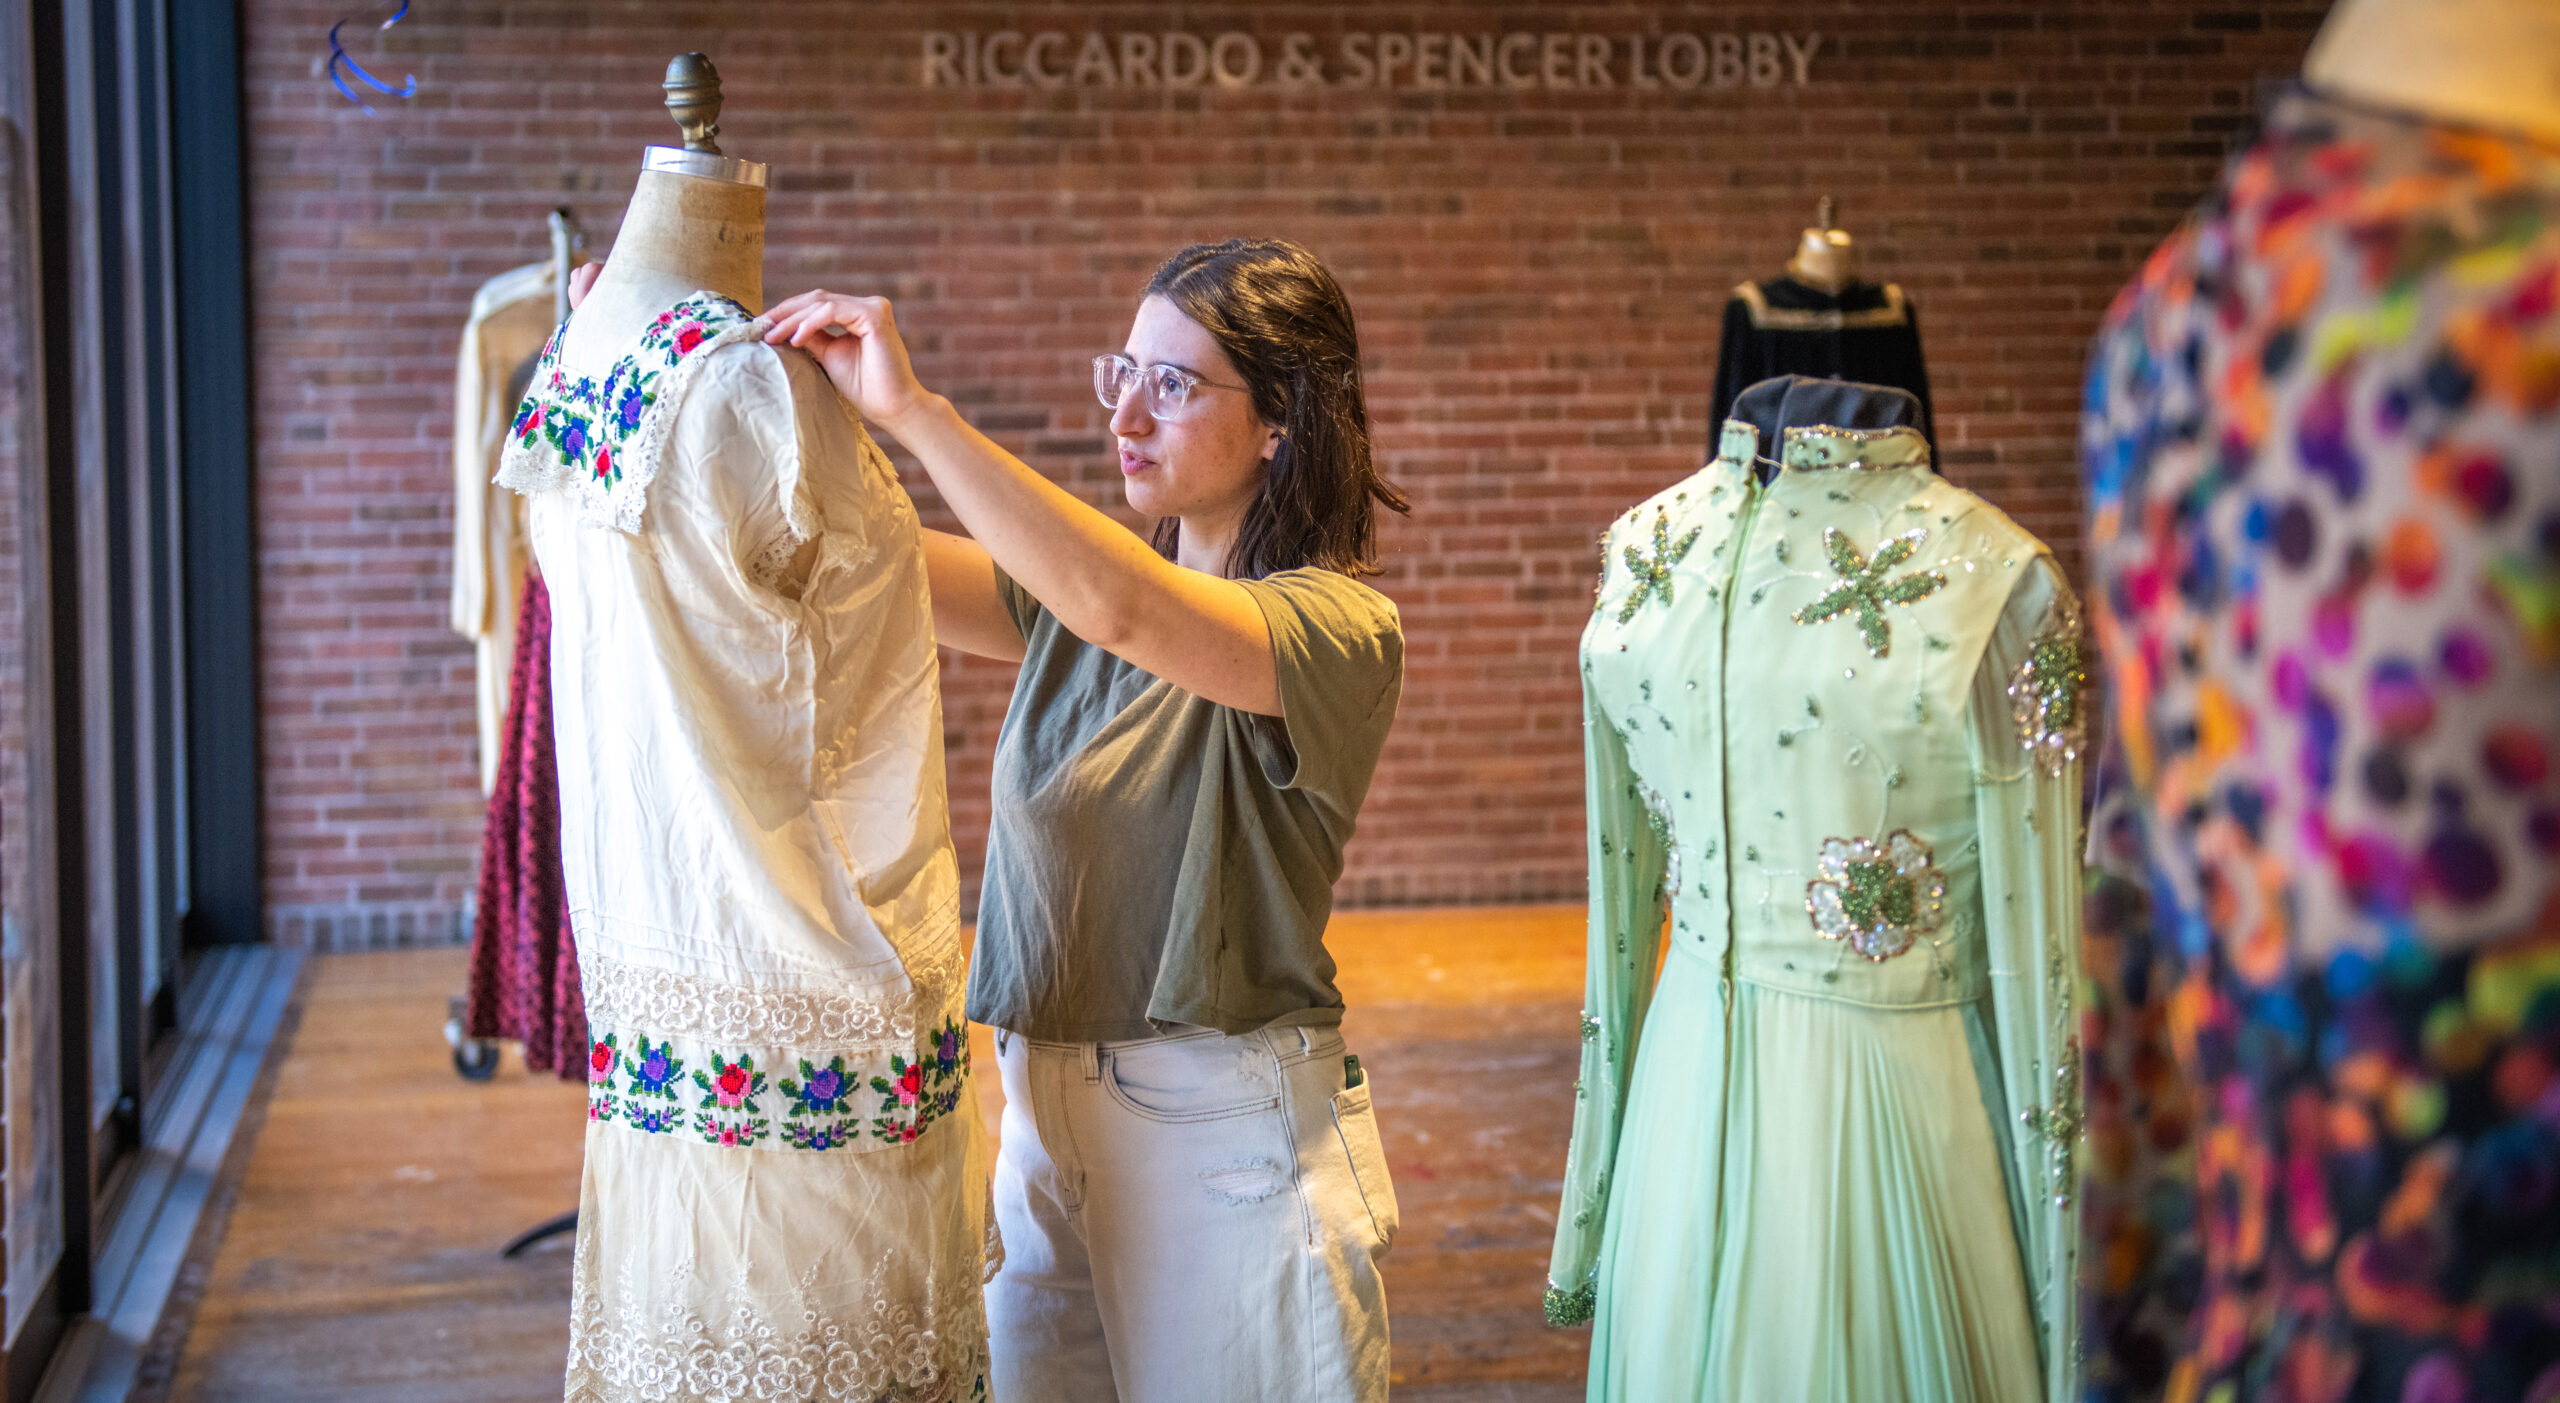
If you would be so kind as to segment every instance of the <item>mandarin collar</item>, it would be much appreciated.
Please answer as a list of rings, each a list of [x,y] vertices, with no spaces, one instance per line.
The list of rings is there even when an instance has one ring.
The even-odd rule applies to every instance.
[[[1866,429],[1826,425],[1803,425],[1783,428],[1774,462],[1777,472],[1772,485],[1825,481],[1836,486],[1850,485],[1839,481],[1844,475],[1858,478],[1926,476],[1932,471],[1929,443],[1917,427],[1905,425]],[[1719,440],[1718,460],[1741,470],[1770,467],[1773,460],[1762,452],[1758,427],[1742,420],[1728,420]]]

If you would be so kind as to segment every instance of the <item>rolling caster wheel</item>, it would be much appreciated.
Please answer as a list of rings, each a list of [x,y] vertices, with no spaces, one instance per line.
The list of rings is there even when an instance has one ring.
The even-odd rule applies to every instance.
[[[494,1076],[500,1063],[500,1050],[496,1042],[471,1039],[457,1044],[452,1051],[452,1062],[457,1073],[466,1080],[476,1082],[490,1081]]]

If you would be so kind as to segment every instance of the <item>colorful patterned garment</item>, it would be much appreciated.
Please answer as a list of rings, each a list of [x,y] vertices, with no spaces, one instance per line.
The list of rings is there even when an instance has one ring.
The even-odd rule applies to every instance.
[[[2145,836],[2119,750],[2100,756],[2093,779],[2082,952],[2089,996],[2084,1006],[2087,1171],[2083,1195],[2083,1295],[2090,1403],[2146,1403],[2161,1397],[2196,1298],[2202,1253],[2195,1225],[2193,1099],[2178,1064],[2169,1025],[2179,961],[2154,921],[2145,874]]]
[[[549,594],[562,865],[590,1031],[588,1127],[572,1294],[568,1403],[709,1403],[714,1400],[946,1403],[981,1396],[987,1351],[980,1287],[991,1250],[984,1126],[969,1110],[956,867],[949,840],[936,657],[914,511],[886,461],[810,357],[762,345],[759,323],[734,302],[698,293],[643,324],[612,361],[582,367],[556,334],[514,423],[498,481],[526,494],[527,529]]]
[[[589,1046],[584,1001],[566,903],[560,843],[560,809],[550,707],[550,615],[547,591],[538,577],[528,577],[522,585],[501,748],[484,826],[466,1012],[467,1033],[473,1038],[519,1040],[527,1068],[572,1080],[585,1078]]]
[[[2165,1385],[2167,1398],[2455,1402],[2560,1398],[2560,655],[2560,149],[2295,94],[2114,308],[2094,351],[2084,424],[2095,606],[2122,760],[2136,795],[2118,829],[2102,807],[2099,841],[2147,868],[2144,892],[2099,888],[2099,972],[2172,981],[2116,1000],[2119,1080],[2097,1097],[2100,1168],[2121,1171],[2100,1218],[2095,1336],[2122,1345],[2135,1367],[2098,1370],[2138,1397],[2147,1321],[2191,1295],[2194,1309]],[[2164,1032],[2191,1091],[2169,1096],[2139,1046]],[[2191,1165],[2195,1194],[2133,1182],[2145,1155],[2162,1171]]]

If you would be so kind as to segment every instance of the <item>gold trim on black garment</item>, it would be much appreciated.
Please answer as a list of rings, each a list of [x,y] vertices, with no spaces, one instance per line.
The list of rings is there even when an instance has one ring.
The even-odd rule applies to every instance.
[[[1884,284],[1885,306],[1861,311],[1772,308],[1768,303],[1764,292],[1756,281],[1747,281],[1735,286],[1732,295],[1747,304],[1753,326],[1761,330],[1792,331],[1830,331],[1892,327],[1907,324],[1908,314],[1905,296],[1897,284]]]

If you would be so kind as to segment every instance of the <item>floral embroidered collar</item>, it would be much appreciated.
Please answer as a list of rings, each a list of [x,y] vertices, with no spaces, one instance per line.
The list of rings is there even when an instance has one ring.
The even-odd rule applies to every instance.
[[[714,349],[755,334],[763,323],[732,299],[701,291],[681,300],[657,316],[602,378],[568,375],[556,362],[567,322],[556,330],[537,361],[530,392],[517,410],[495,482],[524,494],[563,489],[575,493],[589,522],[636,533],[645,504],[646,485],[655,475],[666,432],[686,389]]]

